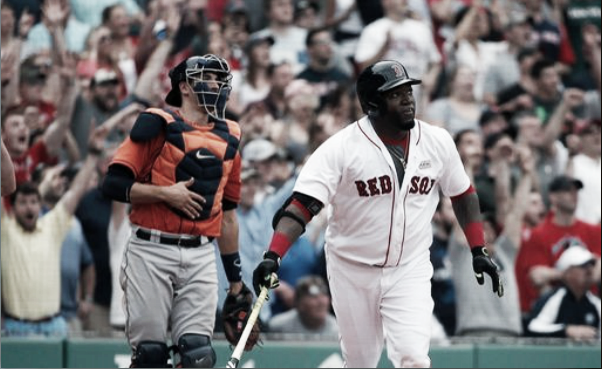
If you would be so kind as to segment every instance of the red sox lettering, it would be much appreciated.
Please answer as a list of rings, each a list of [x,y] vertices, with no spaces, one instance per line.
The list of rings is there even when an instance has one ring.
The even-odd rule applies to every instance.
[[[410,190],[410,194],[414,194],[418,193],[422,195],[429,194],[433,187],[436,181],[428,177],[413,176],[410,182],[411,186]]]
[[[365,181],[361,180],[355,181],[355,183],[359,196],[364,197],[369,197],[391,193],[392,189],[392,183],[391,179],[387,174],[382,176],[372,178]],[[436,181],[437,180],[426,177],[415,176],[411,178],[409,194],[415,194],[426,195],[430,193]]]
[[[375,177],[370,179],[366,181],[359,180],[355,181],[356,187],[358,191],[359,196],[364,197],[374,196],[384,194],[390,193],[392,190],[392,183],[391,178],[387,175],[383,175],[385,176]]]

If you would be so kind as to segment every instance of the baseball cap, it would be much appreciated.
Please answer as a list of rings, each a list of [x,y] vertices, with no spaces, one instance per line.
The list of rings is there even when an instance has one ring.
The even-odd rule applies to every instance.
[[[278,149],[276,145],[270,141],[263,139],[254,139],[245,145],[242,151],[242,158],[247,161],[264,161],[272,157],[278,153]]]
[[[583,182],[579,180],[565,175],[561,175],[554,178],[549,185],[549,192],[553,192],[568,191],[574,189],[579,190],[583,188]]]
[[[297,282],[295,290],[295,299],[298,300],[304,297],[309,296],[315,296],[323,294],[328,296],[328,288],[326,284],[321,276],[311,275],[302,278]]]
[[[274,45],[275,41],[274,37],[268,32],[260,31],[250,35],[245,45],[245,51],[248,52],[254,47],[262,43],[267,42],[270,46]]]
[[[571,246],[565,250],[555,264],[555,268],[561,272],[566,270],[571,267],[588,265],[586,264],[590,263],[595,262],[595,257],[590,251],[585,248],[581,246]]]
[[[247,7],[244,2],[245,1],[239,0],[232,0],[224,9],[224,11],[229,14],[240,13],[245,14],[249,13]]]
[[[100,85],[119,84],[119,80],[117,74],[113,70],[107,69],[99,69],[95,72],[91,82],[91,86]]]
[[[317,13],[320,11],[320,3],[319,5],[316,1],[304,0],[298,0],[295,6],[295,14],[297,15],[301,12],[311,8]]]

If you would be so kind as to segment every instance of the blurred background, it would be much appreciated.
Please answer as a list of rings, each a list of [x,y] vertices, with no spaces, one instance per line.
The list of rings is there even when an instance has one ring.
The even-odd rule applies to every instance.
[[[2,198],[2,364],[14,367],[125,367],[129,364],[119,283],[121,256],[128,237],[128,207],[103,197],[98,187],[115,150],[128,135],[137,114],[149,107],[165,107],[164,97],[171,87],[167,71],[187,56],[213,53],[228,59],[234,78],[226,117],[241,123],[242,201],[238,208],[243,279],[250,286],[252,272],[270,241],[272,215],[290,195],[297,174],[307,157],[325,140],[363,115],[355,92],[356,77],[363,68],[380,59],[398,59],[423,84],[414,87],[418,119],[446,129],[452,135],[481,201],[487,241],[507,287],[501,300],[475,283],[466,242],[454,219],[449,198],[442,198],[432,224],[432,293],[435,305],[431,356],[435,367],[600,367],[600,281],[601,207],[600,54],[601,2],[594,0],[1,0],[1,78],[2,142],[14,164],[17,193]],[[284,258],[280,270],[281,285],[261,311],[264,346],[244,356],[242,365],[265,367],[340,367],[337,322],[332,313],[323,253],[326,212],[320,213]],[[34,228],[73,185],[80,191],[72,222],[55,223],[69,230],[65,239],[46,238],[54,246],[52,257],[32,250],[32,260],[17,259],[9,251],[26,225]],[[60,283],[49,283],[30,270],[35,261],[60,262]],[[41,321],[30,322],[19,318],[59,298],[61,311]],[[83,186],[75,178],[89,152],[101,150],[101,159]],[[226,362],[230,354],[216,312],[217,362]],[[39,192],[39,203],[14,207],[16,197]],[[229,286],[220,263],[220,307]],[[65,336],[50,323],[59,316],[69,327]],[[31,323],[40,329],[15,330],[16,323]],[[384,354],[381,366],[391,366]]]

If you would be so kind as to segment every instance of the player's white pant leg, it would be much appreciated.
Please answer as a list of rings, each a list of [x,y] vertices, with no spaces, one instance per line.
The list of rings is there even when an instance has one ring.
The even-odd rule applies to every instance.
[[[218,280],[213,243],[196,248],[182,248],[182,268],[175,285],[176,296],[173,302],[171,321],[172,337],[173,342],[177,342],[182,335],[186,333],[202,334],[211,337],[213,333],[218,299],[217,292]]]
[[[431,296],[431,285],[430,281],[433,271],[432,266],[429,260],[424,260],[418,265],[411,265],[407,267],[389,268],[384,268],[383,287],[383,296],[381,304],[381,311],[388,356],[395,367],[430,367],[430,359],[428,355],[431,335],[431,326],[434,303]]]
[[[327,252],[327,265],[329,284],[331,292],[333,306],[336,316],[341,338],[341,348],[345,367],[370,368],[376,367],[380,358],[384,344],[381,316],[379,310],[381,291],[380,284],[382,269],[351,263]]]
[[[124,308],[126,316],[126,334],[131,346],[135,347],[142,341],[148,341],[167,342],[167,328],[171,306],[173,291],[171,280],[177,270],[180,256],[178,248],[170,245],[164,245],[139,239],[133,234],[126,247],[122,264],[120,279],[124,293]]]

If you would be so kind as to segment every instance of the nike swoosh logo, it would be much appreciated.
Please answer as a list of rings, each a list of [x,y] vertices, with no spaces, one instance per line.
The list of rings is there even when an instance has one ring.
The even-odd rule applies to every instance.
[[[214,159],[215,157],[211,155],[202,155],[200,151],[197,151],[196,156],[197,159],[201,160],[210,159]]]

